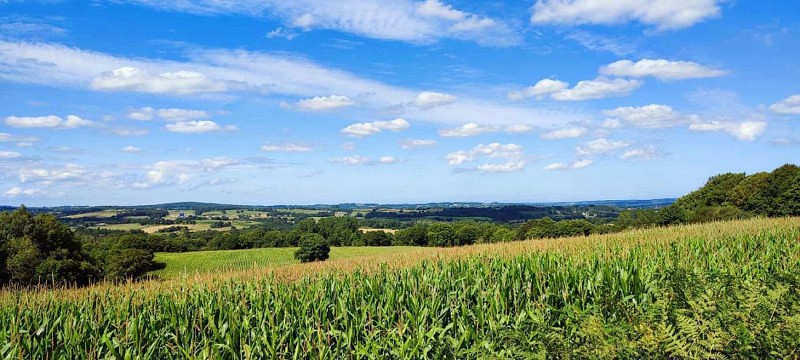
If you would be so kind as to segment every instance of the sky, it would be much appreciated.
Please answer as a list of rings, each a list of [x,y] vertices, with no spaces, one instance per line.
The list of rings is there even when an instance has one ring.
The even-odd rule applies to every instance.
[[[718,173],[767,171],[800,158],[800,13],[793,1],[674,0],[545,0],[509,1],[421,0],[199,0],[24,1],[0,0],[0,204],[38,206],[69,205],[126,205],[194,201],[260,205],[321,203],[536,202],[679,197]]]

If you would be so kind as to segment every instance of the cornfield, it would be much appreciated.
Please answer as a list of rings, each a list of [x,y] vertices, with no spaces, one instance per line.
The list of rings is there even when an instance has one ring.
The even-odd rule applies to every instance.
[[[800,358],[800,228],[796,219],[764,219],[628,232],[614,235],[547,241],[533,241],[437,251],[432,256],[414,252],[415,259],[404,258],[375,265],[352,263],[311,264],[309,272],[292,277],[302,266],[190,280],[57,290],[4,290],[0,296],[0,354],[3,358],[40,359],[193,359],[332,358],[351,359],[432,358],[437,359],[612,358]]]

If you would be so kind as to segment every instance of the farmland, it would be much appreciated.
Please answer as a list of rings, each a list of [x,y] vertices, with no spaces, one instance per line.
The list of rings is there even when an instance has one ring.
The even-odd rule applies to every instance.
[[[259,248],[255,249],[212,251],[202,251],[186,253],[156,253],[155,261],[166,264],[164,268],[152,273],[160,278],[169,279],[187,275],[207,273],[223,273],[233,271],[239,271],[251,269],[261,269],[270,266],[299,263],[293,256],[296,248]],[[368,256],[392,256],[420,249],[416,247],[335,247],[331,249],[330,259],[334,260]]]
[[[275,265],[212,276],[115,285],[103,284],[88,288],[39,291],[4,290],[0,295],[0,339],[3,358],[59,358],[287,358],[300,355],[307,358],[537,358],[545,357],[646,358],[778,357],[793,358],[800,356],[800,218],[746,220],[628,231],[607,235],[489,244],[443,249],[422,249],[332,260],[323,263]]]

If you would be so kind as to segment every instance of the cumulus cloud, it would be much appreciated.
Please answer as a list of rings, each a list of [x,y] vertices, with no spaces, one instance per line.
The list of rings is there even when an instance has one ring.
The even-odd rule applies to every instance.
[[[445,158],[450,166],[458,165],[484,158],[506,159],[506,161],[499,163],[490,163],[480,164],[471,169],[460,169],[463,170],[475,170],[483,172],[503,172],[520,171],[524,169],[525,165],[525,158],[522,147],[516,144],[511,144],[492,143],[490,144],[479,144],[469,151],[458,151],[447,154]]]
[[[468,123],[461,126],[455,128],[447,129],[443,129],[439,131],[440,136],[445,137],[466,137],[479,135],[489,133],[495,132],[499,131],[499,128],[495,126],[476,124],[478,123]]]
[[[286,143],[284,144],[266,144],[261,147],[262,150],[268,152],[288,152],[292,153],[305,152],[310,152],[314,150],[313,147],[305,144],[293,143]]]
[[[221,131],[223,130],[234,131],[238,129],[234,126],[228,126],[222,127],[214,121],[206,120],[201,120],[199,121],[183,121],[167,124],[165,127],[167,131],[178,133],[193,134],[198,134]]]
[[[296,103],[295,108],[302,111],[307,111],[316,112],[332,110],[351,106],[356,103],[346,96],[338,95],[331,95],[329,96],[319,96],[307,99],[300,100]]]
[[[509,99],[514,100],[519,100],[527,98],[534,97],[538,100],[544,99],[547,96],[569,89],[569,83],[563,81],[550,79],[542,79],[532,86],[529,87],[522,90],[512,92],[508,94]]]
[[[133,136],[144,136],[150,133],[148,130],[143,128],[118,127],[117,127],[110,130],[111,133],[120,136],[126,136],[124,137]]]
[[[137,109],[133,109],[128,112],[127,117],[132,120],[147,121],[151,120],[157,117],[162,120],[171,122],[195,120],[198,119],[207,119],[211,117],[210,114],[205,111],[188,109],[172,108],[160,109],[155,109],[151,107],[144,107]]]
[[[709,121],[711,122],[706,122],[691,124],[689,128],[691,131],[702,132],[714,132],[723,131],[742,141],[750,142],[756,140],[767,129],[767,123],[762,121],[727,122],[725,121]]]
[[[403,149],[408,149],[427,148],[432,147],[436,145],[436,141],[429,139],[405,139],[400,142],[400,147]]]
[[[588,132],[588,128],[578,127],[574,127],[568,128],[554,130],[546,133],[541,136],[544,140],[553,140],[569,138],[573,138],[580,137],[584,135]]]
[[[433,108],[450,104],[456,102],[457,98],[453,95],[435,92],[427,92],[420,92],[412,102],[413,105],[421,109],[425,110]]]
[[[41,189],[31,188],[23,188],[15,186],[11,188],[4,193],[5,197],[12,198],[23,197],[27,197],[41,195],[44,193]]]
[[[533,131],[534,128],[532,126],[523,124],[516,124],[512,125],[504,126],[503,131],[510,134],[522,134],[527,133]]]
[[[379,163],[384,164],[392,164],[396,163],[400,161],[401,160],[397,158],[392,156],[381,156],[378,160]]]
[[[4,160],[15,159],[22,157],[22,154],[18,152],[8,151],[0,151],[0,160]]]
[[[185,184],[202,173],[212,173],[235,167],[242,164],[239,160],[227,157],[215,157],[198,160],[178,160],[158,161],[149,166],[144,176],[138,181],[131,184],[132,188],[145,189],[161,186],[178,185]]]
[[[93,122],[74,115],[69,115],[64,119],[58,116],[52,115],[47,116],[33,117],[26,117],[10,116],[5,119],[5,122],[7,126],[18,128],[42,128],[65,129],[70,129],[91,126],[95,124]]]
[[[718,16],[721,10],[719,4],[724,0],[700,0],[688,1],[656,0],[538,0],[534,6],[531,20],[532,24],[563,24],[567,25],[588,24],[597,24],[612,25],[630,22],[639,22],[643,24],[653,26],[658,30],[673,30],[689,27],[704,20]]]
[[[513,100],[517,100],[531,97],[535,97],[539,100],[549,97],[554,100],[561,101],[578,101],[598,99],[610,97],[629,95],[632,91],[638,88],[642,85],[641,81],[633,79],[624,79],[618,78],[612,79],[601,76],[593,80],[589,80],[579,81],[573,88],[569,88],[569,84],[565,82],[557,80],[545,79],[539,81],[535,85],[522,90],[509,93],[508,97]]]
[[[552,163],[544,166],[543,169],[550,171],[561,170],[576,169],[580,169],[585,168],[591,165],[594,161],[590,159],[581,159],[583,160],[578,160],[571,163],[565,163],[561,162],[557,163]]]
[[[670,61],[663,59],[644,59],[634,63],[629,60],[623,60],[617,61],[605,66],[600,69],[600,74],[622,77],[632,77],[636,78],[649,77],[653,77],[663,81],[717,77],[725,75],[724,71],[707,67],[694,62],[684,61]]]
[[[357,155],[352,156],[340,157],[334,158],[330,158],[328,162],[348,165],[364,165],[373,163],[369,158]]]
[[[613,127],[622,123],[641,128],[665,128],[700,121],[700,118],[696,115],[685,115],[676,111],[671,106],[656,104],[652,104],[640,107],[621,107],[611,110],[603,110],[604,115],[613,117],[603,124],[609,127]]]
[[[137,147],[133,146],[126,146],[121,149],[122,152],[129,153],[137,153],[141,152],[141,149]]]
[[[213,80],[198,72],[192,71],[181,71],[157,73],[153,73],[133,67],[123,67],[102,74],[91,81],[90,87],[95,90],[110,91],[129,91],[158,94],[190,95],[201,93],[217,93],[229,91],[231,87],[223,81]]]
[[[630,146],[631,144],[630,142],[622,141],[611,141],[605,138],[600,138],[585,143],[581,145],[576,148],[578,155],[583,156],[588,156],[600,154],[604,154],[615,150]]]
[[[17,136],[7,133],[0,133],[0,143],[11,142],[16,142],[18,146],[27,144],[31,144],[40,141],[40,139],[35,137],[29,136]]]
[[[663,156],[663,154],[655,147],[651,145],[648,145],[640,148],[631,149],[624,152],[620,157],[620,159],[627,160],[647,160]]]
[[[784,114],[800,114],[800,94],[796,95],[793,95],[785,99],[780,102],[773,104],[768,108],[775,113]]]
[[[373,135],[381,132],[385,130],[388,130],[396,132],[404,130],[410,127],[409,122],[402,118],[398,118],[390,121],[379,121],[363,123],[358,123],[352,124],[342,129],[340,132],[346,135],[356,137],[361,137]]]

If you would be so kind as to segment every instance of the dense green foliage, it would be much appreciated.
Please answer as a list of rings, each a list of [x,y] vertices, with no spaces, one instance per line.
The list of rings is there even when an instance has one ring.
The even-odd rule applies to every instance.
[[[20,284],[53,283],[86,284],[99,277],[100,273],[68,227],[59,222],[55,216],[47,214],[33,215],[23,207],[14,211],[0,213],[0,284],[13,283]]]
[[[748,175],[741,173],[728,173],[711,177],[703,187],[677,200],[673,207],[677,213],[682,212],[682,216],[686,221],[697,222],[738,218],[755,215],[764,216],[800,216],[800,167],[795,165],[787,164],[769,173],[759,173]]]
[[[142,288],[110,295],[105,289],[72,298],[19,294],[0,308],[0,352],[2,358],[204,358],[227,359],[274,358],[494,358],[756,358],[798,358],[800,351],[800,229],[785,222],[755,234],[731,235],[738,224],[715,225],[684,232],[679,228],[630,232],[578,251],[539,251],[506,258],[490,255],[424,263],[401,270],[385,269],[377,272],[327,275],[288,283],[267,279],[255,281],[230,280],[157,290]]]
[[[301,237],[298,250],[294,253],[294,257],[302,262],[306,262],[323,261],[329,258],[330,252],[330,247],[328,243],[320,234],[308,233]]]

